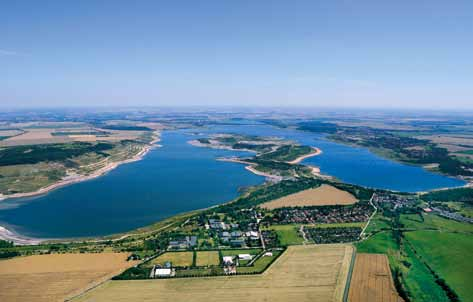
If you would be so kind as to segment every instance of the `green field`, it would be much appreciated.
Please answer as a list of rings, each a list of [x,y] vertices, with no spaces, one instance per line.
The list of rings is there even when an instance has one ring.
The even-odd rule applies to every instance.
[[[402,259],[411,266],[408,268],[400,262],[397,263],[399,269],[403,274],[404,280],[404,284],[411,297],[413,297],[412,301],[418,301],[429,302],[431,301],[448,302],[449,300],[444,291],[436,284],[433,276],[428,269],[416,256],[409,246],[405,246],[403,250],[406,256]]]
[[[366,230],[367,233],[370,233],[376,230],[389,229],[390,229],[390,222],[389,218],[382,216],[382,214],[378,213],[370,220],[370,222]]]
[[[302,236],[300,235],[299,231],[300,225],[297,225],[292,224],[288,225],[274,225],[269,228],[269,229],[274,230],[277,234],[279,241],[282,246],[295,245],[302,244],[304,240]]]
[[[391,231],[382,231],[372,236],[365,240],[356,243],[357,252],[364,253],[376,253],[391,254],[399,250],[399,248],[394,239]]]
[[[470,204],[459,202],[445,202],[444,204],[448,206],[450,208],[456,211],[463,216],[472,218],[473,216],[473,206]]]
[[[273,256],[263,256],[259,258],[254,262],[252,266],[246,267],[241,267],[241,266],[237,268],[237,272],[242,273],[262,272],[264,270],[281,254],[281,251],[273,251]]]
[[[434,214],[423,214],[423,221],[418,215],[409,215],[401,215],[401,221],[406,229],[414,229],[418,230],[427,229],[434,229],[439,231],[450,232],[455,232],[459,231],[466,232],[473,232],[473,224],[463,223],[448,219],[440,217]]]
[[[178,277],[191,276],[193,277],[206,276],[212,275],[213,272],[220,272],[223,270],[220,268],[196,268],[194,269],[177,270],[176,272],[176,276]]]
[[[391,230],[382,230],[389,226],[389,219],[381,217],[375,217],[375,221],[381,221],[381,223],[370,224],[370,232],[375,233],[371,237],[356,244],[357,252],[364,253],[384,253],[388,255],[392,272],[398,272],[405,290],[413,301],[450,301],[445,290],[441,288],[437,282],[433,272],[440,276],[453,291],[460,296],[461,301],[467,301],[473,294],[468,285],[472,283],[473,266],[465,259],[465,255],[471,254],[473,247],[473,225],[454,221],[431,214],[423,214],[421,218],[418,214],[400,215],[400,224],[404,235],[397,239],[395,233]],[[433,271],[429,271],[429,266]]]
[[[198,251],[196,257],[196,266],[207,266],[218,265],[220,264],[219,253],[218,251]]]
[[[442,290],[435,282],[433,277],[426,267],[419,261],[408,247],[401,249],[396,242],[391,231],[383,231],[372,236],[368,239],[356,244],[357,252],[362,253],[378,253],[387,254],[391,268],[393,272],[397,270],[402,273],[403,283],[410,296],[413,298],[413,301],[448,301],[448,299]]]
[[[163,254],[147,263],[147,266],[160,264],[158,265],[163,265],[167,262],[171,262],[172,266],[181,267],[188,267],[192,266],[193,262],[193,252],[167,252]]]
[[[453,233],[424,231],[406,232],[406,238],[412,245],[422,260],[427,262],[435,272],[451,286],[460,297],[461,301],[468,301],[473,295],[473,287],[470,285],[473,284],[473,264],[467,258],[473,250],[473,234],[469,233]]]

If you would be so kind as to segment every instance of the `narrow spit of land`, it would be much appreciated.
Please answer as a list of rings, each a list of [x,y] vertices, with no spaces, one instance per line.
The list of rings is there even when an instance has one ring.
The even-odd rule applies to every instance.
[[[310,175],[315,176],[322,177],[319,167],[300,165],[303,160],[311,157],[320,155],[323,152],[319,148],[300,145],[292,141],[274,137],[266,137],[231,134],[214,134],[206,138],[201,138],[189,141],[189,144],[200,147],[206,147],[216,149],[222,149],[236,151],[242,151],[256,153],[252,158],[241,158],[237,157],[225,158],[219,158],[218,160],[240,163],[245,164],[247,170],[257,175],[266,177],[269,181],[276,182],[280,181],[286,177],[297,177],[302,175],[306,176]]]
[[[301,156],[293,160],[288,162],[290,164],[298,164],[304,160],[311,157],[317,156],[321,154],[322,154],[322,150],[316,147],[312,147],[314,150],[314,152],[304,155]]]

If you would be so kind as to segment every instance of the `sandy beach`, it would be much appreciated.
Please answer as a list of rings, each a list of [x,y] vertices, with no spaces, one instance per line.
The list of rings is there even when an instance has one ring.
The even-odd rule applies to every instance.
[[[223,161],[234,162],[238,163],[245,164],[245,169],[257,175],[266,177],[268,181],[277,182],[282,181],[283,177],[278,175],[274,175],[257,170],[254,163],[242,160],[238,158],[218,158],[217,160]],[[319,155],[323,152],[320,148],[312,147],[314,151],[308,154],[306,154],[297,158],[292,161],[286,163],[293,164],[297,164],[301,162],[305,159],[311,157]],[[312,175],[323,178],[330,178],[330,176],[322,175],[319,168],[314,166],[307,166],[311,168]],[[198,146],[208,146],[196,141],[191,141],[188,143]]]
[[[237,158],[218,158],[217,160],[221,161],[232,162],[238,163],[245,164],[245,169],[257,175],[266,177],[267,180],[275,182],[278,182],[282,180],[282,176],[274,175],[260,171],[256,169],[255,168],[255,164],[250,162],[245,161]]]
[[[12,242],[17,245],[35,245],[40,243],[46,239],[44,239],[31,238],[24,236],[22,236],[14,232],[9,230],[4,227],[0,226],[0,240],[3,240]]]
[[[318,148],[314,147],[311,147],[315,150],[314,151],[308,154],[301,156],[297,158],[292,161],[287,162],[287,163],[292,164],[298,164],[305,159],[311,157],[317,156],[321,154],[322,152],[322,150]]]

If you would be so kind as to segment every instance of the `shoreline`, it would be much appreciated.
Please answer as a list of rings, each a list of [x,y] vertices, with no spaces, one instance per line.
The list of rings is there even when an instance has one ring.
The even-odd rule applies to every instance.
[[[277,182],[281,181],[283,178],[282,176],[274,175],[260,171],[256,169],[255,168],[255,164],[250,162],[245,161],[238,158],[217,158],[218,161],[221,161],[238,163],[246,165],[245,169],[256,175],[265,177],[266,179],[270,181]]]
[[[116,162],[112,162],[88,175],[82,175],[78,174],[65,177],[61,180],[45,187],[40,188],[36,191],[20,193],[9,194],[9,195],[0,194],[0,202],[5,200],[12,199],[37,196],[46,194],[51,191],[69,185],[93,179],[104,175],[121,165],[141,160],[149,151],[155,147],[160,147],[160,145],[154,145],[161,140],[159,136],[146,145],[136,154],[131,158]]]
[[[159,133],[158,136],[146,145],[136,154],[131,158],[116,162],[112,162],[88,175],[75,175],[55,183],[32,192],[18,193],[7,195],[0,194],[0,202],[10,199],[39,196],[44,195],[56,189],[69,185],[97,178],[106,174],[123,164],[139,161],[152,149],[161,146],[156,144],[160,141]],[[17,245],[36,245],[45,241],[56,240],[60,240],[60,238],[49,238],[47,239],[24,236],[6,228],[0,225],[0,240],[10,241]]]
[[[2,226],[0,226],[0,240],[4,240],[7,241],[12,242],[16,245],[36,245],[48,240],[48,239],[35,238],[24,236],[21,235]]]
[[[215,149],[220,150],[224,150],[240,152],[248,152],[257,154],[258,153],[254,150],[248,149],[235,149],[229,146],[220,145],[210,144],[206,144],[202,143],[197,140],[190,140],[186,142],[195,147],[201,147]]]
[[[321,154],[322,154],[322,150],[316,147],[311,147],[314,151],[314,152],[304,155],[301,156],[291,161],[289,161],[286,163],[293,164],[298,164],[304,160],[305,159],[312,157],[317,156]]]

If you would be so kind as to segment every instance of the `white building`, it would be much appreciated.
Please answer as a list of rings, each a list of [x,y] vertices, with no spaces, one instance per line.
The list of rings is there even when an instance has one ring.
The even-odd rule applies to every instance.
[[[233,264],[233,257],[231,256],[224,256],[223,259],[223,263],[228,265]]]
[[[239,254],[238,256],[239,260],[252,260],[252,255],[248,254]]]
[[[156,268],[155,271],[154,276],[157,277],[171,277],[172,275],[172,269],[168,268]]]
[[[249,231],[247,232],[246,233],[246,237],[251,238],[249,239],[255,240],[259,239],[259,233],[255,231]]]

